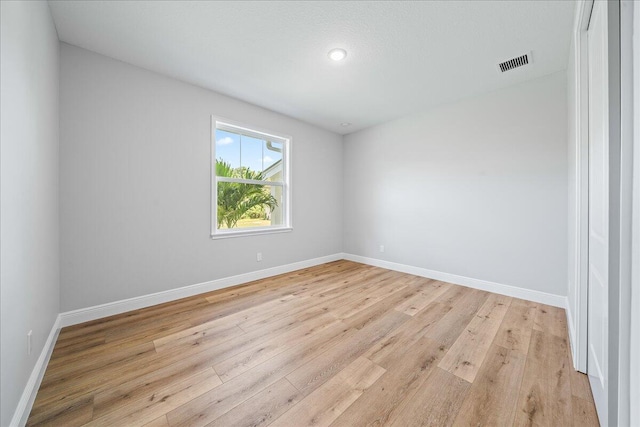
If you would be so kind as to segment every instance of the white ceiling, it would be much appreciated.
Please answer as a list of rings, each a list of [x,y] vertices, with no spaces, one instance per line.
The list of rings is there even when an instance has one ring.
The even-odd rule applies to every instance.
[[[342,134],[348,133],[458,99],[496,89],[565,69],[567,62],[573,16],[574,1],[539,1],[479,1],[375,2],[353,1],[327,2],[307,1],[205,2],[177,1],[51,1],[50,5],[60,40],[151,70],[268,108]],[[533,57],[533,65],[502,74],[497,71],[496,63],[530,51]],[[327,59],[328,50],[340,46],[348,51],[347,59],[338,64]],[[353,123],[348,128],[340,127],[341,122]]]

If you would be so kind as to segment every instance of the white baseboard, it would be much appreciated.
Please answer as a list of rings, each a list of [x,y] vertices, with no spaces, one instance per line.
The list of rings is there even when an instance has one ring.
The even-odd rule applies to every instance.
[[[50,333],[38,358],[19,401],[10,424],[11,427],[25,426],[26,423],[48,364],[50,358],[55,345],[60,328],[60,315],[58,315],[51,329]]]
[[[472,288],[527,300],[562,308],[566,308],[566,297],[564,296],[508,285],[432,270],[422,268],[383,260],[345,253],[342,258],[352,261],[410,274],[447,282]]]
[[[241,284],[248,282],[265,278],[342,259],[341,253],[302,261],[219,279],[169,290],[113,302],[66,312],[60,314],[60,327],[64,327],[123,313],[129,311],[164,303],[191,296]]]
[[[233,286],[273,276],[338,260],[343,259],[438,280],[482,290],[542,303],[567,309],[566,297],[562,296],[458,275],[367,257],[345,253],[338,253],[331,255],[312,259],[205,282],[151,294],[61,313],[59,327],[69,326],[171,301]]]

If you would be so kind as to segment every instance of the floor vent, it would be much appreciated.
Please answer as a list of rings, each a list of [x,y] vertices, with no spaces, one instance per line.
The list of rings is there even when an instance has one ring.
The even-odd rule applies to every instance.
[[[499,63],[498,66],[501,72],[505,72],[510,70],[524,66],[531,62],[529,53],[510,59],[506,61]]]

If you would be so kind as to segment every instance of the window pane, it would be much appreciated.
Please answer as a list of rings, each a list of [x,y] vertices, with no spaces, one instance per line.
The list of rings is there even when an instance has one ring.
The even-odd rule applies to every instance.
[[[240,167],[240,155],[241,151],[240,142],[240,135],[227,131],[216,129],[215,134],[215,139],[216,143],[215,148],[215,154],[216,160],[226,163],[233,169]]]
[[[225,163],[224,173],[217,167],[217,175],[221,176],[274,181],[282,182],[282,152],[284,147],[283,143],[270,141],[223,130],[216,130],[216,159],[218,163]]]
[[[283,208],[282,186],[277,186],[223,182],[219,182],[217,189],[217,229],[233,229],[278,226],[283,225]]]

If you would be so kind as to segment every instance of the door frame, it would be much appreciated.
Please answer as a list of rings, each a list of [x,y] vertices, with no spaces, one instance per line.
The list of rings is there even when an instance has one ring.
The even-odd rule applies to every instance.
[[[602,420],[604,424],[617,425],[620,413],[625,411],[625,405],[619,401],[621,367],[624,372],[624,355],[621,355],[620,334],[624,337],[630,325],[625,323],[626,304],[620,302],[631,288],[631,283],[626,281],[625,271],[631,268],[631,248],[626,246],[625,233],[631,233],[626,221],[628,204],[627,189],[632,175],[628,174],[621,160],[621,107],[620,0],[607,1],[609,100],[609,268],[608,280],[609,292],[608,370],[605,374],[608,380],[608,420]],[[587,341],[588,299],[588,105],[587,33],[593,0],[584,0],[577,3],[573,37],[576,68],[575,77],[576,100],[575,107],[576,145],[575,206],[570,207],[576,219],[575,240],[575,250],[571,255],[575,263],[575,271],[570,272],[575,278],[575,319],[569,318],[574,366],[581,372],[586,372],[588,349]],[[629,396],[622,394],[624,400]]]
[[[640,401],[640,370],[636,361],[640,359],[640,317],[637,313],[640,309],[640,256],[640,120],[633,120],[640,112],[640,5],[630,0],[621,0],[620,5],[620,31],[621,143],[620,198],[621,216],[620,297],[619,370],[618,401],[619,425],[640,425],[640,410],[636,404],[630,403]]]
[[[632,115],[628,124],[633,127],[633,154],[632,215],[631,226],[632,230],[631,269],[631,315],[629,331],[630,338],[629,377],[630,386],[629,395],[629,402],[640,402],[640,367],[638,363],[631,362],[640,360],[640,261],[640,210],[640,119],[637,118],[640,113],[640,4],[629,2],[633,5],[632,46],[626,48],[631,50],[632,62],[631,67],[633,91],[633,105],[630,110]],[[629,412],[629,425],[640,425],[640,405],[630,405]],[[629,55],[629,50],[623,49],[623,55]],[[622,21],[623,27],[629,24]]]
[[[587,343],[588,297],[588,175],[589,164],[588,149],[588,77],[587,32],[594,0],[585,0],[576,3],[576,18],[574,22],[573,34],[575,69],[574,83],[575,103],[574,108],[576,145],[575,150],[575,205],[570,207],[575,218],[575,226],[573,247],[574,271],[569,273],[574,276],[574,289],[568,289],[574,292],[575,307],[569,307],[569,312],[573,311],[574,319],[569,315],[568,321],[572,343],[571,349],[575,369],[583,373],[587,373],[587,366],[588,348]]]

